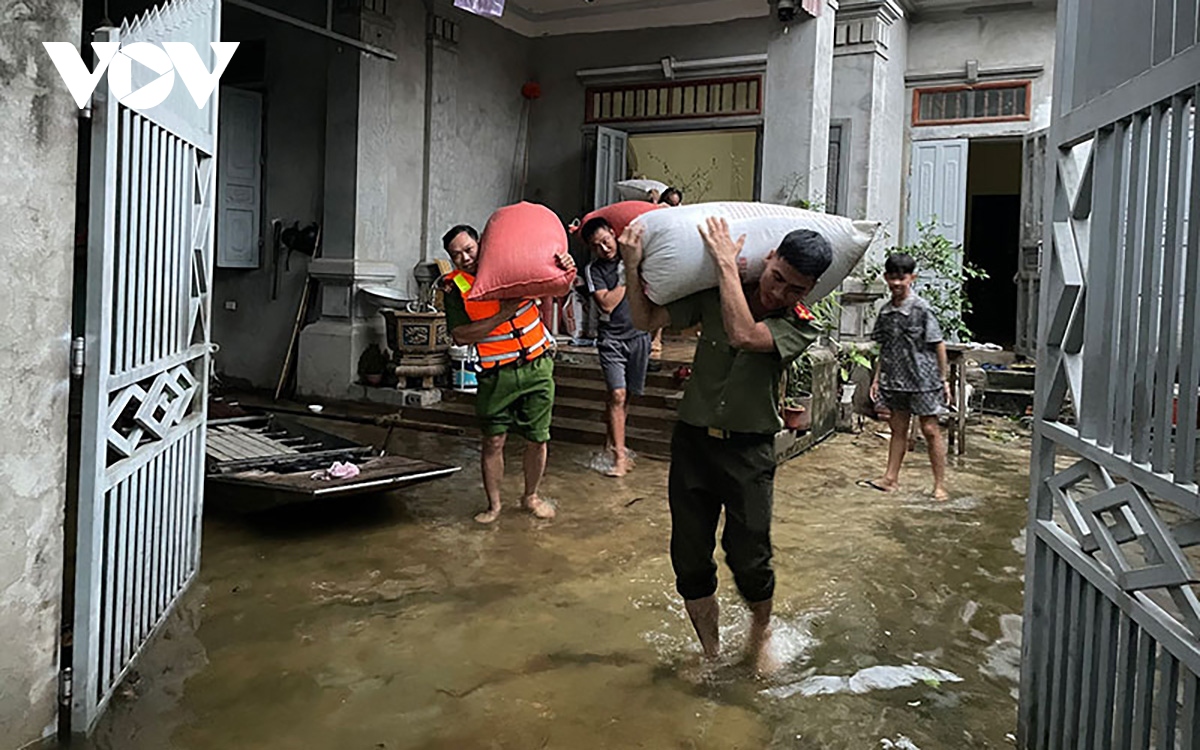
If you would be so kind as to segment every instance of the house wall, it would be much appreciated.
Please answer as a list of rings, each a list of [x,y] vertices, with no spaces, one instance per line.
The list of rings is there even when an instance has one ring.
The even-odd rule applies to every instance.
[[[528,128],[522,129],[526,101],[521,93],[523,85],[534,78],[532,55],[534,42],[490,21],[453,8],[447,2],[439,5],[439,12],[459,24],[459,41],[456,47],[437,51],[445,65],[436,78],[434,93],[435,115],[430,132],[433,147],[430,168],[431,189],[427,249],[429,259],[445,258],[440,239],[446,230],[458,223],[470,223],[481,229],[496,208],[520,199],[519,184],[523,155],[529,135]],[[530,102],[530,111],[540,106],[544,100]],[[408,271],[419,258],[415,258],[401,269]],[[530,151],[536,153],[539,145],[533,144]],[[518,192],[512,194],[515,179]]]
[[[960,79],[948,83],[965,82],[962,73],[968,60],[977,60],[981,69],[1036,65],[1044,66],[1042,73],[1033,80],[1031,95],[1031,121],[992,123],[909,128],[913,139],[923,139],[1019,135],[1046,127],[1050,122],[1056,22],[1056,12],[1021,10],[1007,13],[996,13],[956,19],[919,21],[911,26],[908,47],[908,73],[912,74],[957,72]],[[908,98],[908,121],[911,125],[912,86]]]
[[[0,254],[5,272],[0,275],[0,397],[5,427],[0,433],[0,630],[4,640],[0,653],[0,748],[20,748],[55,731],[63,566],[63,513],[67,472],[67,425],[78,121],[78,110],[41,45],[44,40],[75,41],[80,37],[82,0],[54,2],[10,5],[0,29]]]
[[[279,375],[306,278],[308,257],[295,253],[276,270],[271,241],[270,220],[280,218],[286,227],[297,221],[302,225],[323,220],[324,198],[326,71],[334,44],[306,31],[228,5],[223,11],[222,38],[227,41],[266,40],[266,83],[261,89],[265,100],[263,238],[261,264],[256,270],[214,268],[212,315],[214,340],[221,347],[214,357],[215,366],[222,375],[246,380],[260,387],[273,386]],[[302,0],[291,12],[310,17],[321,12],[322,0]],[[278,296],[272,300],[272,284],[278,273]],[[226,310],[226,303],[236,304],[236,310]]]
[[[773,19],[755,18],[707,25],[650,29],[610,33],[578,34],[540,38],[534,42],[533,55],[537,77],[543,87],[543,97],[535,103],[533,121],[533,142],[527,198],[550,206],[569,222],[585,208],[583,160],[584,87],[576,76],[577,70],[643,64],[656,64],[661,58],[671,56],[680,59],[700,59],[765,53]]]
[[[912,127],[913,84],[908,86],[905,109],[905,143],[901,153],[904,163],[904,211],[908,212],[908,175],[912,141],[964,138],[1018,137],[1048,127],[1051,115],[1056,19],[1055,11],[1021,10],[1017,11],[956,18],[922,20],[909,26],[908,75],[947,73],[944,81],[918,84],[922,87],[965,82],[965,68],[967,60],[977,60],[980,69],[1026,66],[1042,66],[1042,73],[1032,78],[1030,111],[1031,119],[1026,121]]]
[[[308,258],[293,253],[290,270],[280,270],[279,298],[271,300],[272,275],[269,219],[325,222],[327,229],[353,246],[325,249],[359,261],[382,261],[396,266],[400,275],[391,285],[417,296],[410,270],[424,258],[440,257],[440,235],[450,224],[465,221],[482,225],[494,209],[508,202],[522,106],[521,86],[529,77],[531,40],[439,2],[438,11],[460,24],[458,47],[442,46],[436,50],[430,135],[429,206],[426,211],[426,101],[427,55],[425,7],[420,3],[393,3],[376,42],[398,54],[396,62],[365,55],[313,34],[230,7],[225,17],[225,39],[266,38],[268,47],[266,98],[267,117],[263,262],[259,270],[216,270],[214,281],[214,339],[222,346],[215,358],[219,373],[262,387],[273,387],[278,379],[306,278]],[[357,106],[358,140],[350,175],[358,188],[350,195],[327,167],[328,69],[339,55],[360,55],[358,96],[332,106]],[[323,15],[324,0],[305,0],[306,5],[288,11],[305,18]],[[347,232],[332,232],[337,223],[351,222]],[[236,302],[236,312],[225,309],[227,301]],[[338,171],[346,165],[334,159]]]

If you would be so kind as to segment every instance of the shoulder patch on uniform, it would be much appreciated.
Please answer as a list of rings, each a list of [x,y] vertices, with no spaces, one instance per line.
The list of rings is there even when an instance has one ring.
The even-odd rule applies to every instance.
[[[794,309],[795,314],[800,320],[809,321],[815,320],[815,317],[811,311],[802,303],[797,303]]]
[[[457,286],[461,293],[466,294],[471,290],[471,284],[463,275],[456,275],[454,278],[454,284]]]

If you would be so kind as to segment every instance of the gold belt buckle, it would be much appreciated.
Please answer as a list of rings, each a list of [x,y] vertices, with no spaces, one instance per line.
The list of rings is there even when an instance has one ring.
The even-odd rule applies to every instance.
[[[725,439],[727,435],[726,431],[717,428],[709,427],[707,430],[709,437],[717,439]]]

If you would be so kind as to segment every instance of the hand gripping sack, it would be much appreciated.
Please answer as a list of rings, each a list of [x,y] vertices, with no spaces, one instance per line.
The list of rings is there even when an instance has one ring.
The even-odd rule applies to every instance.
[[[558,216],[545,206],[524,202],[499,209],[489,219],[480,241],[479,269],[469,299],[473,301],[558,297],[567,294],[575,278],[575,271],[566,271],[559,267],[555,256],[568,252],[568,242],[566,232]]]
[[[652,190],[660,196],[670,187],[660,181],[648,179],[631,179],[615,182],[615,188],[618,196],[623,201],[652,201]]]
[[[811,305],[836,289],[862,258],[880,226],[878,222],[856,221],[842,217],[774,204],[728,202],[687,205],[649,213],[637,219],[644,226],[642,275],[647,295],[655,304],[664,305],[692,294],[718,285],[718,270],[698,231],[709,216],[728,220],[732,239],[747,236],[739,260],[742,279],[757,279],[762,272],[767,255],[778,247],[783,238],[793,230],[808,229],[821,233],[830,243],[833,253],[832,264],[805,299]]]
[[[642,201],[622,201],[593,211],[584,216],[577,226],[572,226],[572,232],[578,232],[589,222],[596,218],[602,218],[612,227],[618,238],[628,225],[640,216],[646,213],[663,208],[663,206]]]

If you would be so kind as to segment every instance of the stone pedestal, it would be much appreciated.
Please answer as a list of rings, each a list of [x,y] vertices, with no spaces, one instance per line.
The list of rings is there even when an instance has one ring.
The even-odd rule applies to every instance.
[[[785,25],[778,22],[773,14],[767,22],[773,26],[767,49],[768,58],[765,82],[762,185],[762,199],[766,202],[824,206],[828,171],[830,108],[834,31],[838,6],[837,0],[824,0],[816,18],[801,10],[794,22]]]

